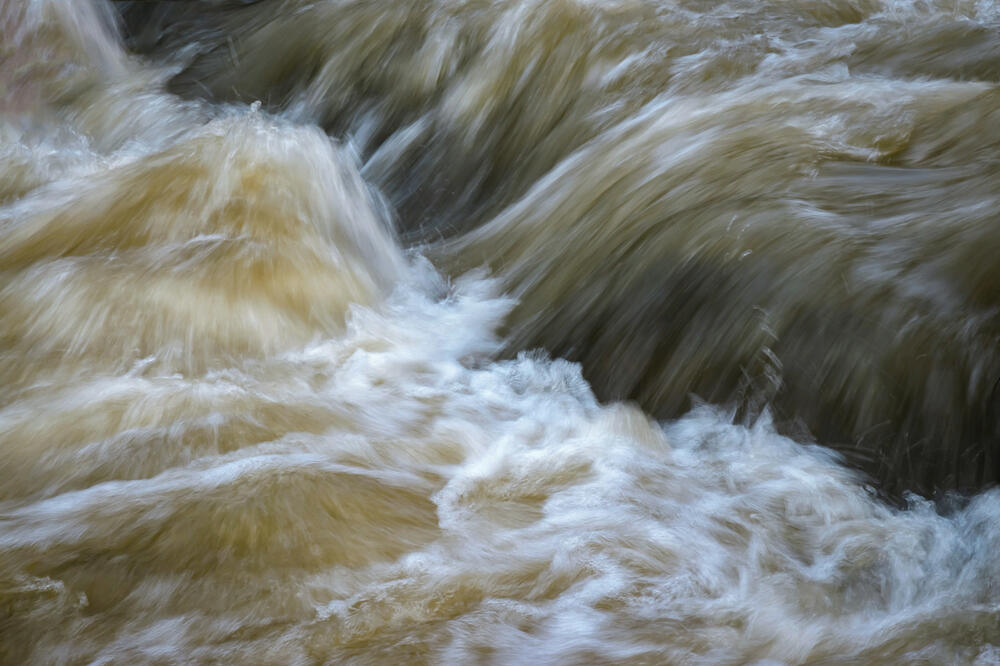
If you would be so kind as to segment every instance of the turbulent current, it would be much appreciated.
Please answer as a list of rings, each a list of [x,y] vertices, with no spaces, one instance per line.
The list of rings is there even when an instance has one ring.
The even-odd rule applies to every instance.
[[[1000,7],[990,0],[210,0],[194,1],[0,0],[0,662],[7,664],[397,664],[1000,664],[1000,362]]]

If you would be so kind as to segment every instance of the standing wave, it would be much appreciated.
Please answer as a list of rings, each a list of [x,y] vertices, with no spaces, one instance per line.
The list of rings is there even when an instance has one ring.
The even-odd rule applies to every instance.
[[[265,2],[123,3],[131,47],[176,68],[168,86],[186,97],[254,101],[352,142],[363,158],[363,174],[389,198],[405,243],[420,246],[452,275],[486,265],[520,301],[507,324],[508,353],[538,347],[582,363],[585,375],[603,400],[631,399],[659,418],[677,418],[699,400],[734,405],[749,423],[768,406],[781,432],[835,446],[890,494],[985,488],[1000,479],[1000,276],[996,219],[1000,58],[997,11],[987,3],[885,1],[760,3],[535,1]]]

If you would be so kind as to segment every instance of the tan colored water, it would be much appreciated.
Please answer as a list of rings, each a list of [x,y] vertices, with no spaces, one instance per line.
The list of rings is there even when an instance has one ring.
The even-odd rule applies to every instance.
[[[355,0],[111,4],[102,0],[0,0],[0,663],[27,663],[635,663],[1000,663],[1000,459],[1000,229],[998,225],[1000,14],[991,2],[770,2]]]

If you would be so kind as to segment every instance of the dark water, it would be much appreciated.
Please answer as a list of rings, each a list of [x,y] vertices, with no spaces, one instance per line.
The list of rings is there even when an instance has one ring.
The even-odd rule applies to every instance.
[[[0,662],[59,663],[1000,663],[1000,382],[1000,10],[991,2],[813,2],[230,0],[192,2],[0,1]]]

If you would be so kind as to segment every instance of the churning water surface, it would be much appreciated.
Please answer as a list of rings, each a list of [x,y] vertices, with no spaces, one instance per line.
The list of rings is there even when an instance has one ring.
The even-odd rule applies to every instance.
[[[177,2],[0,0],[0,663],[478,663],[487,664],[1000,663],[1000,453],[1000,9],[990,0],[208,0]]]

